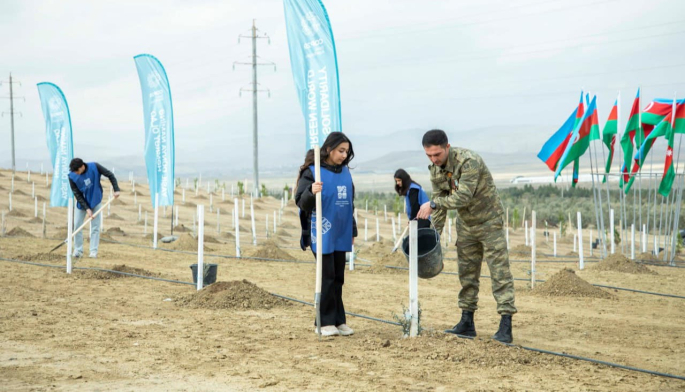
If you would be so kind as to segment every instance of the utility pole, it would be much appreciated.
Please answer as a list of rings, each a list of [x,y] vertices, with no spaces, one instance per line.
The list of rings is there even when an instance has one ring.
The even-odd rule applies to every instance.
[[[236,64],[243,65],[251,65],[252,69],[252,80],[250,88],[242,87],[239,91],[239,96],[242,96],[242,91],[252,92],[253,102],[253,174],[254,188],[253,193],[255,197],[259,198],[261,193],[259,184],[258,163],[258,92],[266,92],[270,98],[270,90],[266,89],[259,89],[259,84],[257,81],[257,66],[264,65],[269,65],[274,67],[274,72],[277,66],[272,62],[258,62],[257,49],[257,39],[267,39],[270,45],[270,38],[267,34],[259,35],[253,18],[253,24],[250,30],[250,35],[245,35],[241,34],[238,41],[240,44],[240,38],[250,38],[252,42],[252,54],[250,62],[233,62],[233,70]]]
[[[13,94],[13,84],[17,84],[21,85],[21,83],[17,81],[13,81],[11,73],[10,73],[8,82],[10,91],[10,96],[5,98],[9,98],[10,102],[10,112],[2,112],[2,117],[6,113],[10,113],[11,129],[11,141],[12,171],[14,175],[16,168],[15,151],[14,128],[14,114],[15,114],[13,102],[15,98]],[[24,97],[16,97],[19,98],[24,99]],[[23,115],[19,112],[16,112],[20,115]],[[0,85],[2,85],[1,81]]]

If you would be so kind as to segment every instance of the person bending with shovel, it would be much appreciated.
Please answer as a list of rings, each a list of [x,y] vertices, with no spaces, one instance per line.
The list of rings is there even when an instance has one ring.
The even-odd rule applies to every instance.
[[[491,174],[482,158],[472,150],[456,147],[450,147],[447,136],[443,130],[432,130],[425,133],[422,142],[426,154],[432,163],[429,167],[433,192],[431,200],[422,204],[417,215],[418,219],[426,219],[432,215],[434,225],[439,233],[443,229],[448,210],[456,210],[457,245],[459,278],[462,288],[459,294],[458,304],[462,311],[461,319],[457,325],[444,332],[465,336],[476,337],[474,313],[477,309],[481,263],[486,260],[490,271],[493,295],[497,303],[497,310],[501,317],[499,328],[493,339],[506,343],[513,342],[512,327],[512,315],[517,312],[514,302],[514,284],[511,272],[505,235],[503,228],[503,207]]]
[[[341,132],[331,132],[320,149],[321,181],[315,182],[315,167],[313,161],[304,161],[311,165],[301,170],[295,197],[296,204],[304,213],[312,216],[309,230],[313,231],[310,237],[305,236],[301,239],[304,247],[311,245],[312,251],[316,254],[317,247],[321,246],[322,258],[322,274],[320,304],[321,336],[352,335],[354,331],[346,323],[346,316],[342,298],[342,291],[346,259],[346,252],[350,252],[357,232],[353,214],[354,202],[354,187],[348,165],[354,156],[352,144],[346,135]],[[316,193],[321,193],[322,205],[322,244],[316,243],[314,230],[316,226],[314,211],[316,206]],[[302,230],[307,230],[306,224]]]
[[[77,208],[75,211],[75,227],[81,227],[86,215],[91,219],[94,213],[100,209],[103,196],[103,190],[100,179],[104,174],[110,181],[114,190],[114,198],[118,198],[120,194],[120,190],[116,178],[112,172],[95,162],[85,163],[81,158],[74,158],[70,163],[69,167],[70,171],[69,176],[69,180],[72,191],[77,201]],[[101,219],[93,219],[91,222],[90,241],[90,258],[97,258],[99,242]],[[83,257],[83,235],[80,230],[75,236],[75,249],[73,255],[75,257]]]

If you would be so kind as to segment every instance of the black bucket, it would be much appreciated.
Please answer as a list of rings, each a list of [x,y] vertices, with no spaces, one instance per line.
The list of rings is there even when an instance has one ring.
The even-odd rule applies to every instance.
[[[203,287],[212,284],[216,282],[217,274],[218,264],[203,264],[208,267],[205,268],[206,272],[203,276]],[[197,283],[198,264],[192,264],[190,267],[192,271],[193,279],[193,283]]]
[[[427,279],[435,277],[442,271],[444,266],[442,256],[442,249],[439,236],[435,229],[431,228],[422,228],[418,230],[418,240],[417,238],[418,249],[417,253],[418,259],[418,275],[420,278]],[[409,262],[409,235],[403,239],[402,246],[402,251]]]

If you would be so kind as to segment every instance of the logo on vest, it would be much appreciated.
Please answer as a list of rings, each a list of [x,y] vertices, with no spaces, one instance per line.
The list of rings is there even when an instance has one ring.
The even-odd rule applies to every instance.
[[[325,235],[332,228],[332,224],[331,223],[327,218],[323,217],[322,222],[322,235]],[[312,243],[316,243],[316,222],[314,217],[313,216],[312,223],[312,228],[311,233],[312,231],[311,241]]]
[[[338,199],[347,199],[347,190],[346,186],[342,185],[344,186],[337,186],[338,195]]]
[[[84,181],[84,184],[86,188],[89,188],[90,187],[92,183],[90,179],[88,178],[87,177]]]

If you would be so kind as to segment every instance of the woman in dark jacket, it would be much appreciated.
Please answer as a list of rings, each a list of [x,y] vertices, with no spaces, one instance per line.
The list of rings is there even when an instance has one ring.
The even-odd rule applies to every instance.
[[[315,182],[313,160],[306,160],[300,171],[295,200],[301,211],[301,222],[303,226],[303,237],[300,242],[303,247],[310,246],[315,253],[317,246],[322,246],[322,282],[320,302],[321,326],[321,333],[325,336],[341,335],[346,336],[353,334],[353,330],[346,324],[346,317],[342,298],[346,253],[351,251],[354,239],[357,235],[356,223],[353,216],[354,204],[354,188],[348,166],[354,155],[351,141],[341,132],[331,132],[321,147],[321,182]],[[315,219],[316,195],[319,191],[322,196],[322,243],[317,245],[315,231],[316,223]],[[305,238],[305,230],[310,234],[310,239]],[[310,222],[309,229],[305,226],[305,222]],[[311,220],[306,218],[306,215],[312,216]],[[302,213],[306,214],[302,219]]]
[[[417,214],[422,204],[430,200],[421,186],[411,179],[410,175],[403,169],[399,169],[394,173],[395,187],[396,192],[401,196],[405,196],[405,202],[407,215],[409,221],[416,219]],[[430,227],[430,220],[418,219],[418,228],[426,228]]]

